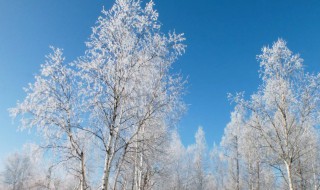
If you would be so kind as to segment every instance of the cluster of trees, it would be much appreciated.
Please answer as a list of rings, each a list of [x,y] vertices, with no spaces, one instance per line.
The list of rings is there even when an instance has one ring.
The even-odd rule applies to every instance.
[[[182,98],[184,82],[181,76],[172,74],[171,67],[178,57],[184,53],[185,47],[183,34],[170,33],[165,35],[161,31],[157,12],[152,1],[141,7],[141,0],[117,0],[109,11],[103,11],[92,31],[85,54],[67,65],[61,48],[52,48],[53,53],[49,54],[34,82],[26,89],[27,97],[14,108],[10,109],[10,113],[21,121],[21,129],[35,128],[44,139],[39,146],[28,146],[22,151],[9,156],[1,176],[2,188],[15,190],[32,189],[103,189],[130,189],[134,190],[163,189],[173,190],[242,189],[258,190],[267,189],[320,189],[320,172],[319,135],[317,127],[320,123],[320,74],[311,74],[304,71],[303,60],[288,49],[285,42],[281,39],[274,43],[272,47],[264,47],[258,57],[262,82],[257,91],[247,99],[242,92],[229,97],[235,106],[221,142],[210,150],[206,142],[204,131],[200,127],[195,135],[195,143],[186,147],[182,144],[175,126],[185,108]]]
[[[236,108],[232,114],[231,121],[227,127],[221,145],[228,148],[223,150],[229,159],[229,169],[234,177],[232,181],[236,185],[236,189],[309,189],[319,189],[320,172],[319,163],[319,134],[318,127],[320,123],[320,74],[314,74],[304,71],[303,65],[303,61],[299,56],[292,53],[287,47],[285,41],[280,39],[271,46],[262,48],[262,54],[257,57],[260,62],[260,75],[262,82],[256,93],[252,94],[248,100],[245,100],[242,92],[230,97],[236,102]]]
[[[22,190],[26,189],[30,190],[37,189],[41,190],[60,189],[74,189],[77,185],[77,181],[75,177],[65,172],[64,168],[57,165],[49,159],[45,159],[43,152],[37,145],[31,144],[25,144],[22,151],[12,153],[6,160],[4,169],[0,175],[1,182],[0,185],[0,189],[17,190]]]
[[[229,95],[230,100],[236,105],[231,113],[231,118],[225,129],[224,134],[219,145],[213,145],[212,150],[208,150],[203,131],[200,127],[195,136],[195,144],[185,148],[181,143],[177,135],[171,138],[172,150],[169,154],[171,160],[168,165],[173,164],[169,173],[170,185],[167,189],[194,189],[259,190],[265,190],[282,189],[295,190],[299,189],[304,190],[311,189],[315,190],[320,188],[320,151],[319,147],[320,103],[320,74],[314,74],[304,71],[302,60],[299,56],[292,53],[287,47],[285,42],[281,38],[270,47],[264,47],[261,54],[257,57],[260,62],[260,75],[262,82],[257,91],[246,100],[243,92],[235,95]]]

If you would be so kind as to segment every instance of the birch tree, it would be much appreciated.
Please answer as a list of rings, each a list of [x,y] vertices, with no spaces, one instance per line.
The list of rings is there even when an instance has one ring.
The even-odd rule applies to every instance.
[[[46,62],[41,65],[41,70],[39,75],[35,76],[35,81],[32,85],[30,82],[28,88],[24,88],[27,95],[23,102],[17,104],[17,107],[10,109],[11,115],[17,117],[21,120],[21,129],[27,129],[36,128],[46,141],[43,147],[54,150],[58,155],[58,162],[66,163],[67,169],[75,175],[79,177],[80,189],[83,190],[88,188],[86,176],[86,151],[87,147],[90,143],[90,138],[84,131],[81,102],[78,100],[82,100],[78,93],[80,87],[76,79],[74,71],[66,65],[64,65],[64,58],[61,49],[53,48],[53,52],[47,56]]]
[[[255,119],[251,126],[257,130],[263,139],[268,148],[265,150],[271,152],[273,156],[270,157],[269,164],[278,169],[284,180],[290,190],[297,189],[295,178],[297,174],[297,166],[300,158],[304,155],[308,155],[315,146],[309,139],[312,132],[319,123],[318,117],[319,109],[319,74],[310,74],[305,72],[302,64],[303,60],[299,56],[292,53],[287,47],[285,41],[280,39],[271,46],[262,48],[262,54],[257,57],[260,62],[260,74],[263,84],[259,87],[258,92],[254,93],[248,101],[244,100],[241,95],[236,96],[235,100],[250,111],[254,115]]]
[[[88,40],[86,54],[71,64],[65,64],[61,49],[53,49],[53,53],[48,55],[45,63],[41,67],[40,74],[35,77],[35,82],[26,89],[27,96],[22,103],[18,103],[16,108],[10,110],[12,116],[21,119],[22,129],[36,127],[46,140],[45,148],[54,149],[58,162],[63,163],[68,171],[78,177],[80,189],[84,190],[90,188],[90,181],[88,177],[88,160],[92,161],[93,153],[100,152],[104,160],[102,179],[100,186],[102,190],[123,188],[140,189],[151,189],[155,182],[153,178],[158,171],[157,166],[159,162],[156,157],[157,153],[163,151],[168,137],[168,129],[173,126],[185,108],[181,100],[181,94],[184,82],[180,76],[172,74],[171,67],[173,62],[184,53],[185,47],[183,34],[170,33],[162,34],[157,12],[152,1],[143,6],[141,0],[117,0],[109,11],[103,10]],[[93,144],[95,149],[90,149]]]
[[[266,160],[271,155],[264,149],[265,145],[260,133],[256,129],[251,127],[251,123],[253,118],[249,118],[242,129],[242,137],[240,140],[240,149],[242,160],[243,172],[242,176],[244,188],[252,190],[267,189],[276,189],[276,178],[274,174],[273,169],[267,164]]]
[[[77,65],[87,86],[88,106],[90,113],[91,132],[104,152],[104,168],[101,188],[105,190],[110,189],[116,189],[118,185],[130,182],[124,178],[123,167],[128,163],[132,164],[133,179],[130,183],[134,189],[142,189],[142,183],[148,164],[148,158],[158,148],[167,132],[167,128],[183,107],[180,100],[180,93],[183,87],[183,83],[180,76],[175,76],[169,73],[172,64],[184,51],[185,45],[181,44],[184,40],[183,34],[170,33],[166,35],[161,33],[157,10],[153,8],[155,4],[151,1],[142,8],[140,0],[116,0],[112,8],[108,11],[104,10],[98,20],[87,45],[86,55],[80,59]]]

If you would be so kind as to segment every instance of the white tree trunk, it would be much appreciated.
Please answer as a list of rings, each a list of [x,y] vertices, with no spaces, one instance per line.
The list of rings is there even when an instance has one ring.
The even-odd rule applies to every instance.
[[[110,173],[111,163],[113,157],[113,153],[112,146],[113,138],[114,138],[112,134],[110,134],[109,137],[107,149],[105,160],[104,169],[102,185],[102,190],[108,190],[109,180]]]
[[[85,169],[85,165],[84,154],[85,153],[81,152],[81,190],[86,190],[87,188],[86,178]]]
[[[294,190],[292,182],[291,166],[291,164],[289,164],[286,160],[285,163],[287,172],[288,182],[289,188],[290,190]]]

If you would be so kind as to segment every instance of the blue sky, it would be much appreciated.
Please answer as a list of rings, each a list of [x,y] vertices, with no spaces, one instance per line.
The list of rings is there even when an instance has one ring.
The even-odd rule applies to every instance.
[[[280,37],[286,40],[290,49],[301,54],[309,71],[319,71],[320,53],[320,1],[304,0],[298,1],[290,0],[248,0],[244,1],[230,0],[154,0],[160,15],[160,20],[163,24],[163,32],[174,30],[179,33],[185,33],[188,47],[186,53],[174,66],[174,71],[179,71],[189,79],[185,101],[189,106],[189,110],[184,116],[179,126],[179,130],[184,144],[189,144],[193,142],[193,136],[200,124],[205,130],[208,144],[219,142],[226,124],[228,123],[232,107],[227,99],[227,92],[245,91],[249,94],[255,91],[260,82],[258,75],[259,64],[256,60],[256,56],[263,45],[270,45]],[[83,54],[85,47],[84,43],[90,34],[91,29],[100,13],[103,5],[108,10],[114,1],[108,0],[0,0],[0,123],[0,161],[10,152],[20,149],[25,142],[31,142],[36,138],[27,132],[17,132],[18,121],[13,123],[7,112],[7,108],[15,106],[17,100],[23,100],[25,95],[22,88],[34,80],[34,75],[38,72],[46,54],[50,51],[49,44],[64,49],[66,58],[70,61]]]

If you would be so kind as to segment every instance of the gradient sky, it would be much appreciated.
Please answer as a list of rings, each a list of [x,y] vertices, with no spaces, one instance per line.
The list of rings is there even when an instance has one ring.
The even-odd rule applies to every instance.
[[[189,79],[185,101],[189,106],[189,110],[184,116],[179,126],[180,135],[184,144],[190,144],[194,142],[194,134],[200,125],[204,127],[208,144],[219,143],[225,126],[229,120],[232,107],[227,99],[227,92],[234,93],[240,91],[246,91],[248,95],[255,91],[260,82],[258,73],[259,65],[255,58],[263,45],[270,45],[280,37],[286,40],[290,49],[296,53],[300,53],[305,62],[307,71],[319,71],[320,53],[320,1],[303,0],[299,1],[289,0],[160,0],[154,0],[163,26],[162,31],[166,32],[174,30],[178,33],[185,33],[188,47],[186,53],[174,66],[174,71],[179,71]],[[38,72],[46,54],[50,52],[49,45],[63,48],[68,62],[83,54],[85,47],[84,43],[88,38],[103,6],[108,10],[115,0],[0,0],[0,163],[10,152],[20,149],[24,143],[33,141],[37,139],[32,133],[17,131],[18,121],[13,122],[6,109],[15,106],[17,100],[23,100],[25,94],[22,89],[30,82],[34,82],[34,75]]]

